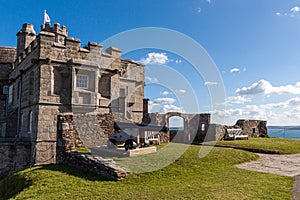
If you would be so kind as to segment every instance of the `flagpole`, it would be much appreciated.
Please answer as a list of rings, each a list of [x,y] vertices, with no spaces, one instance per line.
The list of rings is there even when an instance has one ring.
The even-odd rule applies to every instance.
[[[43,16],[44,20],[44,25],[46,23],[45,19],[46,9],[44,9],[44,18]]]

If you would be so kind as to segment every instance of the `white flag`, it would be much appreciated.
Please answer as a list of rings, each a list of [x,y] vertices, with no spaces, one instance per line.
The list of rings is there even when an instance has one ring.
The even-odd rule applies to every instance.
[[[46,10],[44,10],[44,25],[46,23],[50,23],[50,18],[48,14],[47,15]]]

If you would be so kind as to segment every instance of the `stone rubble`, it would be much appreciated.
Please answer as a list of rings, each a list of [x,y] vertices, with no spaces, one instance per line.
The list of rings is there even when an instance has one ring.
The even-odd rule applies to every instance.
[[[75,168],[85,171],[89,171],[90,172],[111,180],[120,180],[124,178],[129,175],[130,175],[130,172],[126,169],[117,164],[114,160],[110,159],[105,159],[99,156],[95,156],[87,154],[83,154],[73,151],[75,152],[67,152],[65,156],[64,164],[68,165]]]

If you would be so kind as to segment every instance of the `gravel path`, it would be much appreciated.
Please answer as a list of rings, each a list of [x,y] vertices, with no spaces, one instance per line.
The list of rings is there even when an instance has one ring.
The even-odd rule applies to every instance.
[[[293,191],[293,200],[299,200],[300,198],[300,176],[296,176],[295,179],[295,181]]]
[[[258,154],[260,157],[258,160],[240,164],[236,165],[236,166],[240,168],[254,171],[270,173],[293,177],[295,178],[294,188],[293,189],[294,197],[293,195],[293,200],[299,200],[300,198],[300,154],[282,155],[259,154]]]

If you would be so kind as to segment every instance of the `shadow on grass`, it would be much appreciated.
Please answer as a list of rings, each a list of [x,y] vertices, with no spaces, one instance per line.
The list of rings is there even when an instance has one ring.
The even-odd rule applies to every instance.
[[[13,174],[11,174],[0,181],[0,199],[9,199],[14,197],[22,191],[32,185],[32,181],[31,180],[27,180],[24,176],[17,173]]]
[[[81,178],[86,180],[93,181],[113,181],[108,179],[107,179],[89,172],[85,172],[72,167],[67,166],[67,165],[60,164],[58,165],[50,165],[40,166],[34,167],[30,169],[25,169],[27,173],[23,173],[23,171],[13,173],[9,175],[1,180],[0,181],[0,200],[4,200],[8,199],[13,198],[21,192],[27,188],[33,185],[34,177],[30,175],[30,173],[45,170],[60,172],[68,175]]]
[[[102,177],[93,173],[80,170],[73,167],[68,166],[63,164],[59,164],[55,165],[49,165],[41,166],[33,170],[46,170],[55,171],[67,174],[71,176],[78,177],[86,180],[93,181],[114,181],[104,177]]]

